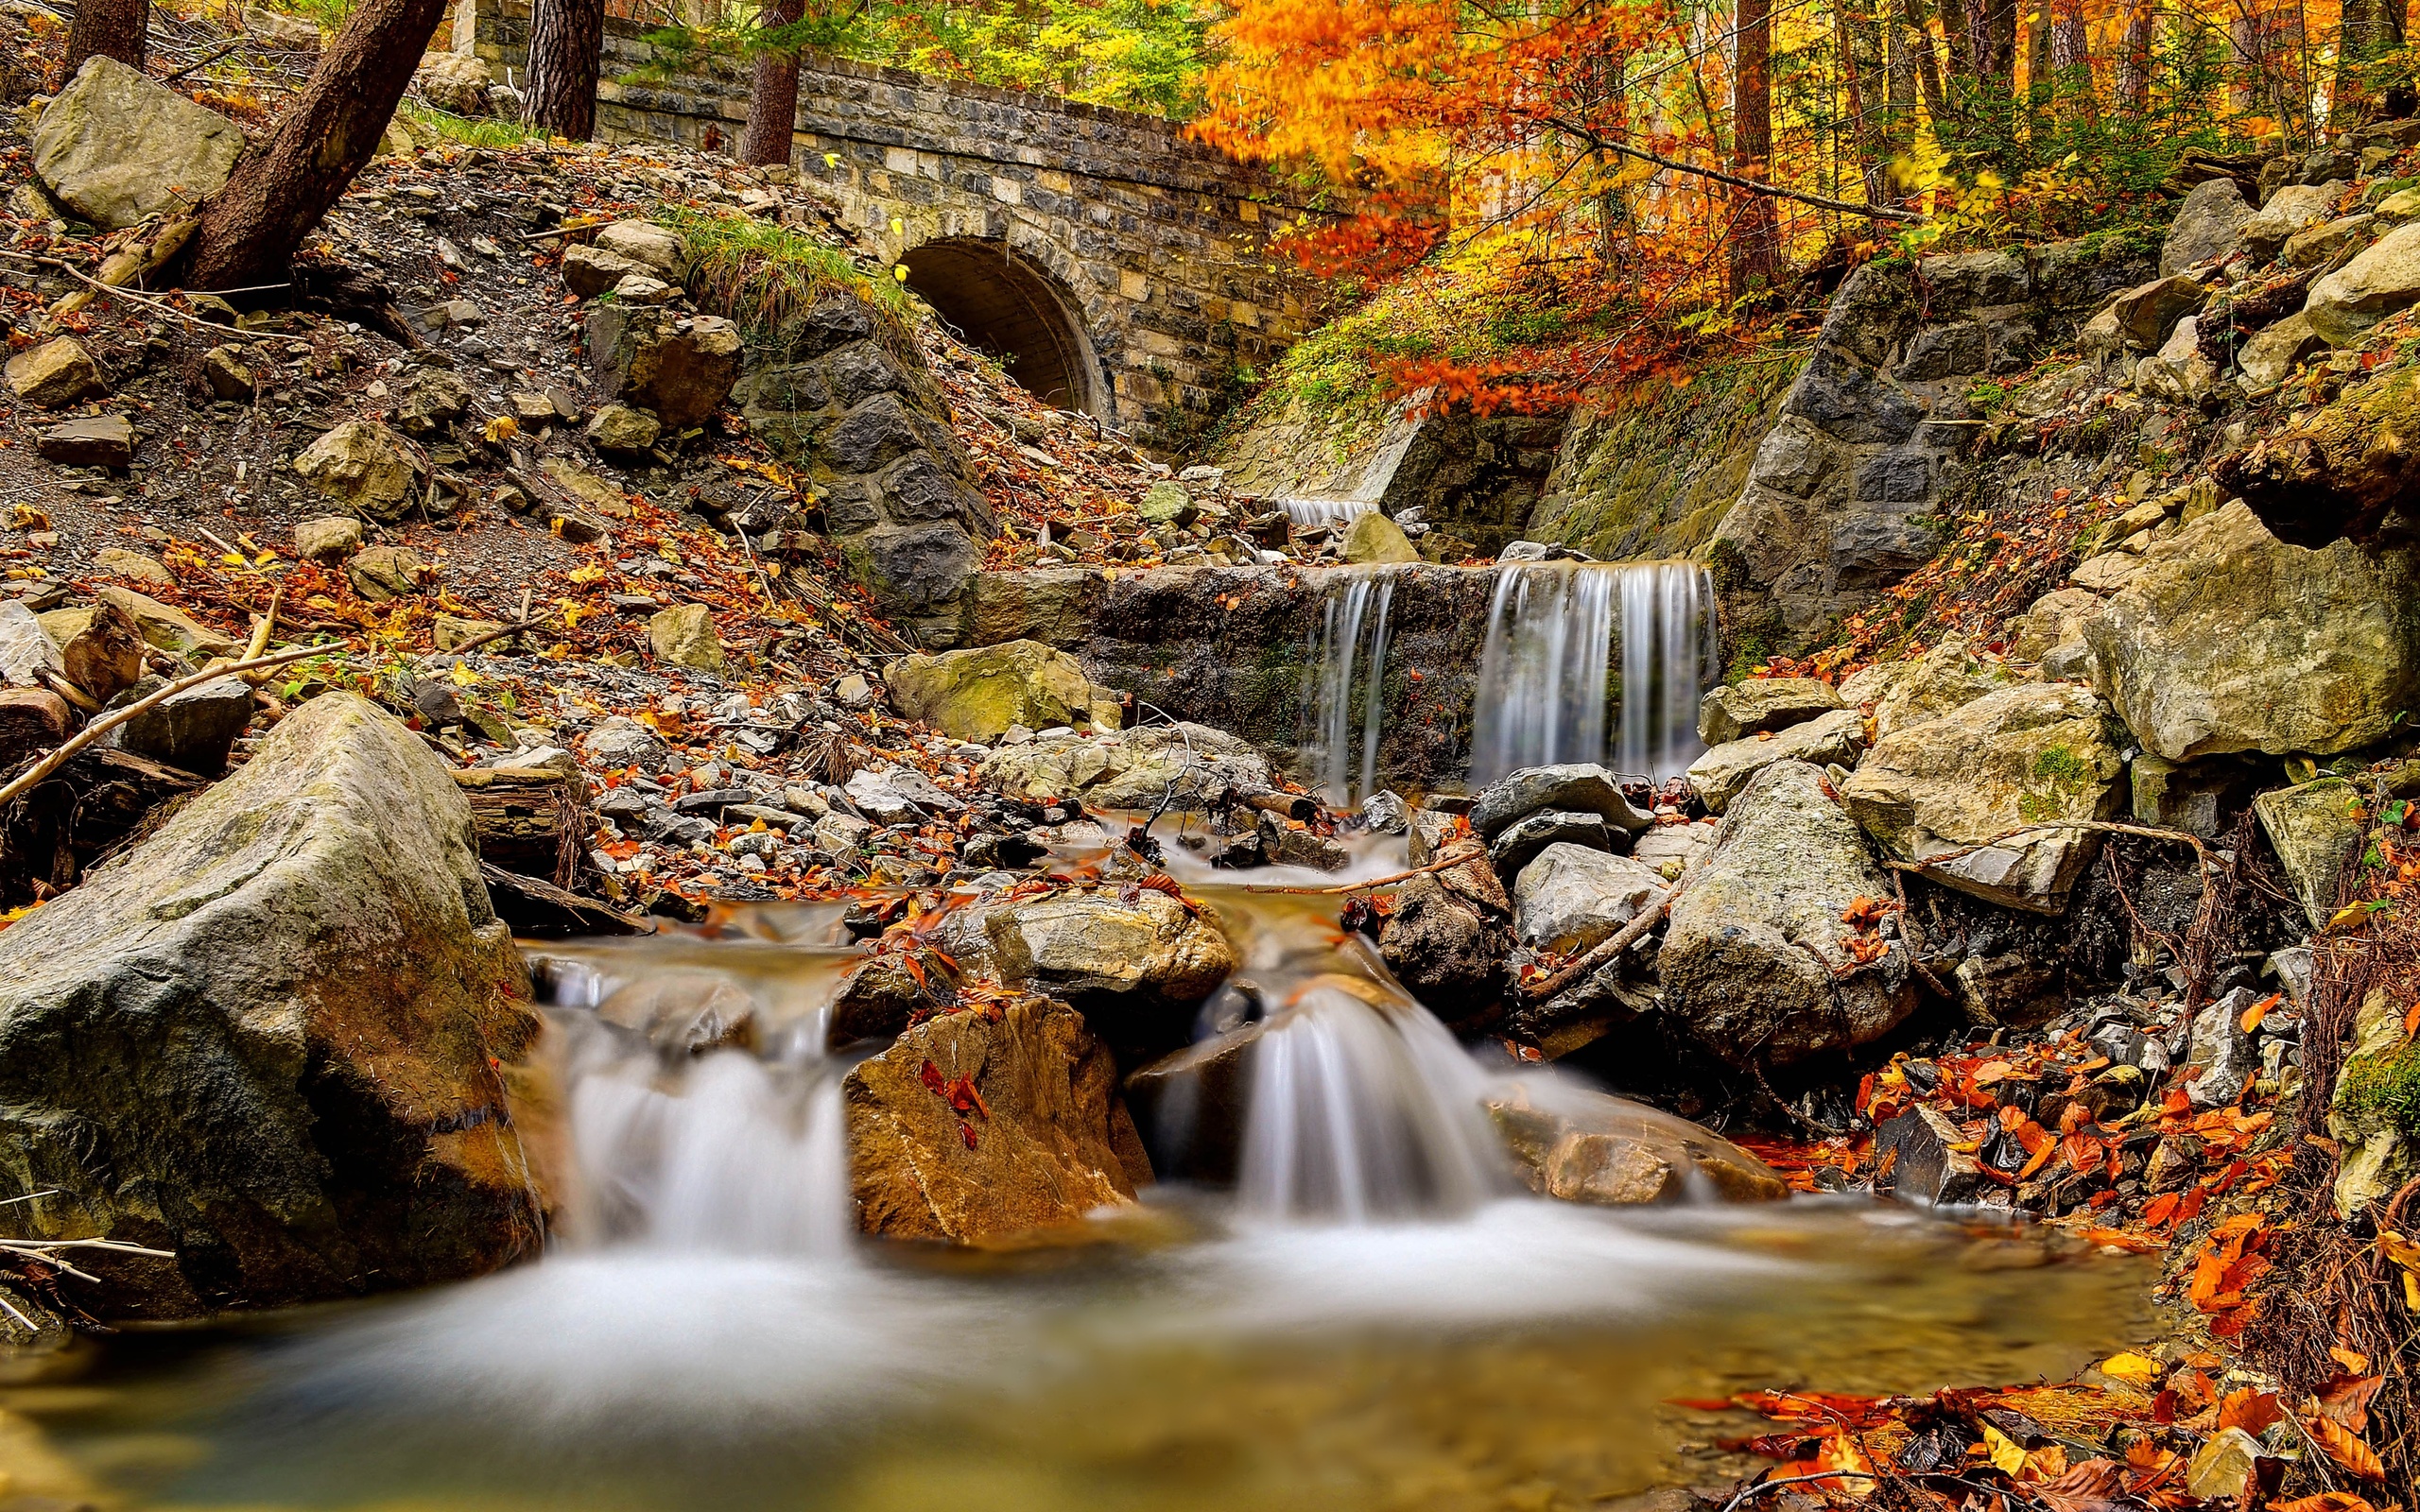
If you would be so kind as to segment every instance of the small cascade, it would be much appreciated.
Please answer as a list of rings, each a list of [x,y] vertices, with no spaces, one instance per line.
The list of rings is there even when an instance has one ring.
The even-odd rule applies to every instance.
[[[1238,1199],[1245,1212],[1266,1220],[1365,1223],[1462,1214],[1511,1190],[1495,1136],[1481,1104],[1486,1085],[1479,1068],[1437,1018],[1409,1000],[1373,1002],[1374,982],[1315,978],[1288,1007],[1270,1019],[1253,1048],[1248,1114],[1240,1164]]]
[[[566,1228],[575,1248],[625,1244],[736,1255],[845,1257],[853,1231],[841,1082],[847,1068],[824,1051],[824,1004],[795,1001],[824,996],[791,980],[771,988],[759,972],[717,972],[696,967],[654,971],[567,954],[542,958],[537,979],[555,1006],[594,1010],[559,1016],[569,1045],[564,1068],[572,1147],[579,1177]],[[668,981],[686,981],[689,994],[720,1006],[752,1002],[761,1047],[667,1052],[610,1022],[616,992],[663,992]],[[800,952],[803,977],[814,980],[812,953]]]
[[[1694,734],[1698,701],[1718,670],[1711,579],[1703,569],[1688,563],[1606,564],[1556,562],[1512,564],[1500,569],[1479,667],[1470,782],[1481,785],[1526,766],[1574,762],[1604,763],[1625,775],[1668,778],[1680,772],[1703,748]],[[1618,725],[1609,730],[1607,715],[1616,644],[1619,645]]]
[[[1286,512],[1291,525],[1297,528],[1309,529],[1344,524],[1375,507],[1374,503],[1362,500],[1287,497],[1271,501]]]
[[[1342,570],[1331,576],[1320,627],[1309,650],[1308,662],[1319,670],[1307,688],[1304,760],[1325,801],[1346,808],[1375,788],[1377,753],[1385,706],[1383,685],[1396,574],[1392,567]]]

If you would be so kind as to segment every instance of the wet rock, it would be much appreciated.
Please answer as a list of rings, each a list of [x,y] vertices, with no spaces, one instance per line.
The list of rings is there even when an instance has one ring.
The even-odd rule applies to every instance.
[[[692,1057],[726,1047],[755,1051],[760,1036],[755,1002],[725,975],[712,971],[657,971],[614,991],[597,1005],[599,1019],[638,1034],[661,1054],[670,1057]]]
[[[11,687],[0,686],[0,771],[9,771],[33,752],[51,749],[66,738],[72,720],[72,712],[62,697],[45,688]]]
[[[830,1012],[829,1040],[834,1048],[871,1039],[890,1040],[905,1032],[916,1014],[941,1011],[951,1005],[959,976],[951,962],[938,951],[919,948],[876,955],[853,968],[841,983]]]
[[[1039,730],[1093,722],[1097,702],[1105,713],[1117,708],[1113,698],[1093,685],[1083,667],[1071,656],[1036,641],[1021,640],[995,645],[901,658],[884,673],[892,705],[907,718],[934,725],[955,739],[990,744],[1017,724]]]
[[[61,336],[11,356],[5,365],[5,378],[16,399],[42,408],[60,408],[107,392],[99,369],[84,347],[73,337]]]
[[[1244,741],[1206,727],[1183,722],[1087,738],[1074,734],[1044,735],[1022,745],[1003,745],[984,760],[977,776],[985,786],[1006,797],[1038,803],[1074,798],[1092,807],[1111,810],[1153,809],[1166,798],[1173,810],[1201,811],[1223,808],[1235,794],[1270,792],[1274,782],[1266,759]]]
[[[1447,1022],[1461,1022],[1478,1016],[1501,1001],[1505,984],[1506,937],[1472,901],[1432,875],[1413,876],[1394,890],[1392,908],[1382,925],[1378,942],[1382,958],[1403,987]]]
[[[1498,877],[1520,877],[1535,857],[1550,847],[1564,845],[1610,853],[1616,846],[1602,816],[1591,813],[1547,810],[1529,815],[1499,833],[1488,848],[1489,862]]]
[[[2173,763],[2235,752],[2335,754],[2381,740],[2420,690],[2410,570],[2399,558],[2372,557],[2345,540],[2317,550],[2281,543],[2238,500],[2148,547],[2138,568],[2084,627],[2098,662],[2097,684],[2146,748]]]
[[[469,808],[442,762],[399,723],[352,694],[328,693],[295,709],[241,770],[185,804],[153,837],[0,936],[0,1140],[12,1187],[57,1193],[15,1220],[35,1236],[95,1235],[175,1251],[175,1262],[118,1261],[83,1304],[111,1316],[190,1317],[225,1306],[267,1306],[478,1275],[539,1246],[548,1140],[520,1100],[539,1023],[522,997],[526,970],[486,901]]]
[[[844,1083],[852,1174],[859,1225],[867,1233],[967,1244],[1075,1223],[1096,1209],[1126,1205],[1150,1177],[1148,1161],[1117,1091],[1116,1068],[1108,1049],[1068,1006],[1042,1000],[1023,1000],[991,1013],[964,1012],[942,1016],[904,1033],[888,1051],[859,1063]]]
[[[179,693],[108,731],[104,743],[188,772],[213,777],[224,769],[234,739],[249,727],[253,708],[252,689],[237,678],[222,678]],[[154,677],[131,686],[130,696],[145,696],[165,683]]]
[[[574,244],[564,249],[561,264],[561,271],[565,286],[582,299],[596,298],[616,287],[624,278],[646,271],[646,266],[605,249]]]
[[[1339,550],[1345,562],[1356,564],[1402,563],[1419,561],[1420,557],[1402,528],[1374,507],[1356,516],[1345,531]]]
[[[2342,876],[2365,845],[2366,830],[2360,792],[2352,782],[2331,778],[2258,795],[2252,806],[2314,931],[2324,926],[2336,910]]]
[[[1408,833],[1410,827],[1410,811],[1405,799],[1391,790],[1381,790],[1367,796],[1360,806],[1359,813],[1365,826],[1371,833],[1399,835]]]
[[[1195,912],[1185,902],[1154,889],[1132,887],[1120,892],[1061,892],[1014,902],[990,912],[983,924],[992,956],[1003,979],[1067,1000],[1082,1010],[1093,1026],[1121,1044],[1150,1043],[1189,1021],[1190,1011],[1236,968],[1236,953],[1214,918]]]
[[[2163,245],[2158,267],[2163,276],[2175,275],[2201,265],[2226,261],[2242,246],[2242,227],[2256,215],[2232,179],[2220,178],[2205,180],[2194,186],[2182,200]]]
[[[294,527],[294,550],[302,559],[325,563],[340,562],[362,546],[363,535],[360,521],[349,516],[324,516],[302,521]]]
[[[463,378],[449,370],[432,368],[422,369],[413,379],[404,403],[398,407],[396,425],[407,435],[423,438],[439,433],[468,413],[472,392]]]
[[[96,591],[95,598],[123,611],[131,619],[147,644],[189,659],[231,655],[240,648],[235,641],[197,622],[182,612],[130,589],[110,584]]]
[[[1860,828],[1826,791],[1823,772],[1803,762],[1781,762],[1761,770],[1731,804],[1704,868],[1673,903],[1658,963],[1667,1012],[1725,1059],[1781,1064],[1821,1052],[1869,1042],[1903,1021],[1914,1005],[1900,950],[1860,966],[1843,943],[1852,932],[1841,917],[1859,900],[1887,898],[1893,889],[1869,854]]]
[[[66,466],[125,468],[132,459],[135,443],[134,428],[124,416],[113,414],[70,420],[42,431],[36,439],[36,453],[44,459]]]
[[[1903,1197],[1932,1205],[1969,1204],[1981,1195],[1985,1183],[1975,1155],[1956,1147],[1970,1142],[1947,1117],[1928,1105],[1920,1105],[1881,1123],[1876,1130],[1875,1157],[1878,1170],[1887,1163],[1889,1174],[1881,1183]]]
[[[621,715],[613,715],[600,722],[580,742],[580,749],[592,765],[607,770],[635,767],[648,772],[662,771],[670,758],[670,747],[659,735],[639,721]]]
[[[703,425],[728,399],[741,370],[742,344],[736,326],[717,317],[682,317],[666,309],[607,304],[589,317],[587,335],[596,380],[603,396],[652,411],[666,429],[676,433]]]
[[[1710,747],[1802,723],[1842,707],[1841,699],[1833,686],[1816,679],[1753,679],[1709,691],[1701,702],[1698,728],[1701,738]]]
[[[2122,738],[2106,704],[2088,690],[2073,684],[2020,684],[1987,695],[1937,720],[1904,728],[1876,743],[1840,791],[1841,801],[1864,829],[1903,861],[1927,862],[1948,851],[1984,846],[1927,871],[1944,884],[2005,905],[2053,913],[2064,908],[2067,892],[2098,850],[2098,834],[2082,830],[2040,830],[1982,846],[2023,827],[2056,820],[2114,818],[2122,801]]]
[[[1765,737],[1753,737],[1715,747],[1694,761],[1685,773],[1690,788],[1712,813],[1722,814],[1757,774],[1777,763],[1797,762],[1824,765],[1854,764],[1864,746],[1864,719],[1856,710],[1839,710]]]
[[[431,572],[427,562],[410,548],[391,545],[377,545],[365,548],[345,562],[346,575],[358,593],[371,603],[386,602],[416,593]]]
[[[1595,764],[1566,764],[1526,768],[1510,774],[1481,792],[1469,814],[1471,832],[1489,841],[1524,817],[1547,809],[1595,814],[1611,826],[1633,834],[1649,827],[1652,818],[1635,808],[1621,793],[1613,773]]]
[[[56,610],[38,616],[43,632],[59,649],[60,667],[67,679],[97,701],[107,703],[142,678],[146,647],[138,627],[125,610],[105,602],[86,608]]]
[[[1268,865],[1303,867],[1324,871],[1343,870],[1351,862],[1351,854],[1341,843],[1309,828],[1305,822],[1264,812],[1257,818],[1255,830],[1261,860]]]
[[[95,54],[44,110],[32,136],[33,167],[56,198],[102,231],[130,228],[153,215],[172,216],[202,201],[224,185],[246,143],[236,123],[192,101],[113,59]]]
[[[419,478],[425,468],[395,434],[379,422],[357,421],[337,425],[295,456],[293,467],[318,492],[369,520],[390,524],[402,520],[420,500]]]
[[[1583,845],[1555,844],[1546,847],[1516,877],[1512,894],[1516,936],[1525,946],[1565,954],[1582,951],[1618,931],[1663,897],[1668,879],[1634,858],[1611,855]]]
[[[1566,1201],[1619,1206],[1666,1203],[1703,1198],[1735,1201],[1780,1201],[1789,1196],[1788,1184],[1763,1161],[1701,1126],[1627,1099],[1555,1084],[1520,1082],[1490,1096],[1486,1105],[1524,1182],[1534,1192]]]
[[[663,663],[718,673],[724,668],[722,649],[710,610],[702,604],[675,606],[656,612],[649,620],[649,643],[655,658]]]
[[[643,455],[653,447],[661,433],[662,426],[652,415],[621,404],[611,404],[602,407],[586,427],[585,435],[599,452],[609,456],[632,457]]]
[[[112,546],[102,548],[95,554],[95,570],[98,575],[120,577],[159,586],[172,586],[179,580],[158,558],[145,554]]]
[[[1189,1179],[1226,1186],[1236,1181],[1249,1103],[1252,1054],[1269,1027],[1264,1018],[1161,1057],[1130,1074],[1125,1083],[1126,1100],[1152,1155],[1154,1170],[1167,1179]]]
[[[2314,332],[2332,346],[2343,347],[2359,344],[2370,329],[2388,316],[2420,301],[2420,225],[2407,225],[2386,234],[2339,269],[2313,282],[2303,313]]]

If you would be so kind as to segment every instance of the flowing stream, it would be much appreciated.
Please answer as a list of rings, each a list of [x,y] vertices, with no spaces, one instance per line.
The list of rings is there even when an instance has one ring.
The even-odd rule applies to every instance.
[[[1384,680],[1397,574],[1392,566],[1334,569],[1307,662],[1319,671],[1306,687],[1305,760],[1324,800],[1336,807],[1349,807],[1375,789],[1377,758],[1386,707]]]
[[[1235,1188],[1161,1184],[1141,1206],[1040,1247],[946,1252],[868,1243],[851,1232],[841,1087],[848,1061],[824,1050],[826,1009],[848,961],[836,906],[755,906],[696,932],[530,947],[561,1060],[579,1181],[544,1261],[432,1292],[112,1339],[89,1350],[80,1378],[0,1389],[112,1508],[923,1509],[1411,1509],[1580,1508],[1662,1485],[1715,1484],[1761,1464],[1717,1444],[1754,1420],[1673,1403],[1782,1383],[1900,1391],[2062,1375],[2135,1337],[2138,1262],[2054,1263],[2028,1237],[1843,1201],[1619,1212],[1532,1198],[1516,1183],[1479,1099],[1512,1071],[1474,1058],[1336,923],[1336,898],[1259,893],[1185,873],[1236,939],[1243,966],[1203,1018],[1258,1029]],[[703,1055],[648,1046],[633,1029],[656,994],[679,990]],[[1400,868],[1401,841],[1364,841],[1356,875]]]

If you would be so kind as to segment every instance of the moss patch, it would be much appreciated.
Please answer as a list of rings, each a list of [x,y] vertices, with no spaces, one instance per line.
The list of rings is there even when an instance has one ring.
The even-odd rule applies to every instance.
[[[2407,1141],[2420,1141],[2420,1040],[2409,1041],[2392,1056],[2358,1057],[2345,1064],[2337,1096],[2338,1107],[2360,1127],[2392,1128]]]

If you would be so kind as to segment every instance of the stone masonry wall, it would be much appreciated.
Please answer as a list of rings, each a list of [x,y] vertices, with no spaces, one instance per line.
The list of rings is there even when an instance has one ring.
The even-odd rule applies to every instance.
[[[1080,322],[1095,361],[1079,405],[1162,451],[1176,450],[1204,428],[1236,367],[1264,368],[1321,318],[1320,291],[1313,282],[1282,269],[1266,254],[1269,234],[1310,212],[1256,171],[1186,138],[1177,124],[1148,116],[837,60],[810,58],[802,69],[793,162],[804,180],[823,185],[872,250],[893,261],[930,242],[965,239],[995,243],[1043,276]],[[657,60],[642,24],[607,19],[598,133],[609,140],[668,142],[714,151],[735,145],[747,114],[748,67],[734,59],[703,58],[657,80],[638,77]],[[521,0],[479,0],[455,35],[501,74],[525,67],[529,12]]]

